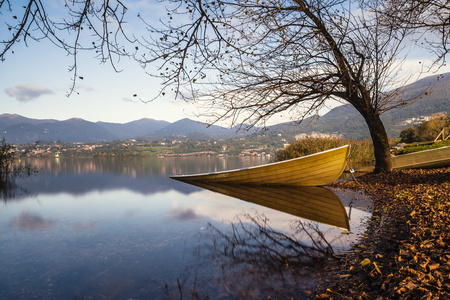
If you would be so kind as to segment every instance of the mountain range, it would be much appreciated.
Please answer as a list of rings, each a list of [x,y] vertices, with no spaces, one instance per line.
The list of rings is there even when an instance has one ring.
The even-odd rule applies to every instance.
[[[222,139],[253,134],[255,131],[239,131],[235,128],[225,128],[215,125],[209,126],[186,118],[172,123],[145,118],[127,123],[91,122],[77,118],[62,121],[50,119],[33,119],[14,114],[1,114],[0,119],[0,138],[4,137],[7,143],[16,144],[26,144],[38,141],[91,142],[100,142],[134,138],[153,139],[167,137],[171,137],[195,139]],[[450,113],[450,73],[446,73],[438,81],[436,76],[426,77],[404,88],[405,94],[412,97],[422,93],[426,90],[432,90],[426,96],[419,98],[410,105],[385,113],[382,118],[388,133],[392,138],[398,137],[400,131],[423,119],[435,113]],[[369,131],[361,115],[350,105],[342,105],[331,110],[319,118],[313,117],[306,119],[301,123],[292,122],[274,125],[266,128],[269,132],[285,134],[288,138],[303,133],[310,134],[314,132],[340,134],[347,138],[356,139],[369,138]]]
[[[98,142],[129,139],[147,139],[169,137],[175,136],[180,138],[199,139],[222,138],[228,138],[251,134],[247,132],[236,133],[236,128],[228,129],[214,125],[210,126],[185,118],[173,123],[145,118],[127,123],[90,122],[79,118],[74,118],[62,121],[50,119],[34,119],[28,118],[15,114],[2,114],[0,117],[0,138],[4,137],[7,143],[16,144],[26,144],[33,143],[37,141],[52,141],[75,142],[85,143],[90,142]]]

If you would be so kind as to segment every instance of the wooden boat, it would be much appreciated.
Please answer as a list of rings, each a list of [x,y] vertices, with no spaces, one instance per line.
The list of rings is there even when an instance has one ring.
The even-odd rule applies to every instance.
[[[350,145],[346,145],[341,147],[289,160],[258,166],[235,170],[193,175],[186,175],[172,176],[171,178],[185,182],[196,181],[202,181],[206,183],[231,183],[261,185],[283,185],[306,186],[319,186],[329,184],[339,178],[345,168],[349,154]]]
[[[259,205],[273,209],[306,219],[317,222],[345,229],[350,230],[349,220],[344,205],[337,195],[332,191],[323,187],[310,187],[288,186],[254,185],[234,184],[200,181],[190,181],[189,183],[206,189]]]
[[[450,147],[449,146],[428,150],[395,156],[391,158],[392,164],[394,169],[399,169],[422,168],[434,168],[441,167],[450,166]]]

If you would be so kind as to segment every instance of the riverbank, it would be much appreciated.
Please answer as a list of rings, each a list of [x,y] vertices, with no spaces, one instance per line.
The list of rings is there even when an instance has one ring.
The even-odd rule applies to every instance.
[[[450,167],[430,170],[398,170],[388,174],[368,174],[353,180],[334,183],[333,187],[362,190],[373,199],[373,216],[369,222],[366,234],[360,238],[360,242],[352,251],[340,257],[340,265],[329,265],[326,275],[317,289],[315,298],[324,299],[450,299]]]

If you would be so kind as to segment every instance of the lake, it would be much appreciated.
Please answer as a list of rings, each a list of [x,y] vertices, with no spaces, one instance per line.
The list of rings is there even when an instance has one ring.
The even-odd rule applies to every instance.
[[[17,179],[14,189],[3,196],[0,212],[0,299],[204,299],[266,299],[270,297],[276,299],[302,298],[314,289],[320,269],[334,253],[346,251],[364,231],[364,221],[370,217],[370,201],[357,191],[326,190],[342,202],[349,220],[350,230],[315,222],[247,201],[170,179],[169,175],[210,172],[245,167],[267,163],[269,159],[262,157],[168,157],[125,159],[42,158],[25,160],[39,169],[39,173],[30,177]],[[288,195],[302,194],[294,190]]]

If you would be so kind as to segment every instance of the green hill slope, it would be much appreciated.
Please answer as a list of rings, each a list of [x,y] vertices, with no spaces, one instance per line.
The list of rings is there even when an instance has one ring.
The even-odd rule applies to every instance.
[[[391,138],[397,138],[402,130],[409,127],[418,122],[425,117],[439,112],[450,113],[450,73],[446,73],[443,77],[437,80],[437,76],[431,76],[418,81],[405,88],[404,98],[413,98],[427,91],[427,95],[417,99],[413,102],[406,106],[389,111],[381,116],[388,134]],[[274,132],[284,132],[287,136],[291,136],[303,133],[310,134],[314,132],[319,133],[329,133],[341,135],[346,138],[355,139],[366,139],[371,137],[365,121],[352,105],[343,105],[333,109],[323,116],[317,119],[307,119],[300,124],[295,124],[289,123],[276,125],[268,128]]]

